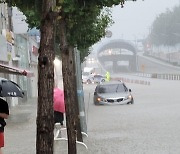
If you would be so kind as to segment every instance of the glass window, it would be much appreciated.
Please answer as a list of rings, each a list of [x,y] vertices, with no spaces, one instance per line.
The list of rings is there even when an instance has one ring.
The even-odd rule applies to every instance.
[[[127,91],[127,90],[126,86],[125,88],[123,84],[112,84],[108,85],[103,85],[99,86],[98,91],[98,93],[112,93],[123,92]]]

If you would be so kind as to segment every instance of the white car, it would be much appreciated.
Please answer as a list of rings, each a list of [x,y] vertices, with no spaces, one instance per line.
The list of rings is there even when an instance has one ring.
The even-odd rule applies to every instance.
[[[82,82],[86,84],[88,84],[92,83],[92,79],[90,78],[92,78],[92,74],[91,74],[88,72],[83,72],[82,75]]]
[[[85,71],[83,75],[82,74],[82,79],[83,83],[89,84],[94,83],[101,83],[105,82],[105,77],[101,75],[97,74],[92,74],[88,75]]]
[[[94,103],[95,105],[116,104],[133,104],[134,102],[134,101],[133,97],[131,93],[131,89],[128,89],[124,83],[120,81],[117,82],[113,81],[109,81],[111,82],[107,82],[100,84],[98,84],[95,89],[94,96]]]
[[[102,83],[106,81],[105,77],[99,74],[95,74],[97,75],[93,75],[91,79],[92,81],[92,83]]]

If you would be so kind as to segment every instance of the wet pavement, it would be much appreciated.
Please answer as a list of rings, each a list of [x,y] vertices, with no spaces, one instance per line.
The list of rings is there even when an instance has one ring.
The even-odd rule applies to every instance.
[[[37,98],[32,98],[34,99],[31,99],[26,102],[11,108],[10,111],[10,116],[8,120],[7,121],[7,125],[5,129],[5,143],[4,154],[35,154],[36,142],[36,127],[37,102]]]
[[[88,137],[83,141],[88,147],[87,151],[78,145],[79,152],[76,154],[151,154],[180,154],[180,114],[179,110],[180,106],[180,100],[179,89],[180,91],[179,81],[174,81],[151,79],[151,85],[144,85],[132,83],[127,83],[128,87],[132,89],[132,93],[134,97],[135,103],[131,105],[94,106],[93,101],[93,91],[96,85],[85,85],[85,94],[86,110],[88,133]],[[19,105],[11,110],[11,117],[9,118],[5,132],[6,141],[6,145],[4,149],[4,154],[35,154],[36,142],[36,116],[37,100],[32,98],[28,103]],[[67,141],[56,141],[55,144],[56,149],[54,153],[57,154],[67,154]]]

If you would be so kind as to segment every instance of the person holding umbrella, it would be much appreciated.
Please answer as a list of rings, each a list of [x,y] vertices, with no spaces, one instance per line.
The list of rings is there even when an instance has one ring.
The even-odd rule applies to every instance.
[[[0,98],[0,154],[2,154],[2,149],[4,146],[4,128],[6,125],[6,123],[4,119],[7,119],[9,115],[9,108],[8,103],[4,100]]]
[[[0,97],[22,97],[24,96],[24,92],[23,91],[19,86],[19,85],[12,81],[7,79],[3,78],[0,77]],[[0,98],[0,154],[2,154],[2,147],[4,147],[4,128],[6,125],[5,119],[7,119],[9,115],[9,108],[8,104],[4,99]]]
[[[62,90],[59,88],[54,88],[54,98],[53,96],[54,102],[54,123],[60,123],[61,125],[62,126],[63,126],[64,116],[65,111],[64,98],[64,94],[63,90]]]

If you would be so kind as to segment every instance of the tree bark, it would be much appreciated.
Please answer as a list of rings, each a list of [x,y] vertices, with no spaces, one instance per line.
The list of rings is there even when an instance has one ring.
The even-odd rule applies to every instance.
[[[73,49],[68,48],[68,55],[63,53],[62,56],[62,66],[63,78],[64,88],[65,96],[66,114],[66,123],[67,127],[68,141],[68,154],[76,154],[76,136],[75,125],[76,121],[75,120],[76,115],[75,114],[75,99],[74,101],[75,95],[75,87],[72,85],[75,85],[70,83],[74,82],[73,71],[72,72],[73,68]]]
[[[62,60],[62,73],[63,77],[64,93],[65,104],[66,112],[66,121],[68,140],[68,154],[75,154],[77,153],[76,144],[76,140],[75,121],[75,99],[74,101],[75,96],[75,92],[74,87],[72,83],[75,82],[74,79],[74,75],[72,70],[74,69],[73,48],[70,48],[68,45],[66,37],[66,31],[65,22],[62,18],[61,21],[59,23],[60,44],[61,48]]]
[[[49,0],[44,0],[43,3],[42,17],[40,30],[41,32],[41,38],[39,51],[38,66],[38,98],[37,119],[37,126],[36,147],[36,154],[53,154],[54,132],[53,134],[54,126],[53,98],[54,80],[54,66],[53,62],[55,57],[54,48],[54,25],[53,27],[54,20],[51,15],[52,15],[52,13],[53,1]]]
[[[62,17],[59,23],[58,29],[59,27],[60,42],[60,46],[62,58],[62,70],[63,80],[65,101],[66,115],[66,121],[68,140],[68,154],[75,154],[77,153],[76,144],[76,139],[79,141],[83,141],[81,131],[79,113],[79,108],[77,92],[76,70],[75,59],[75,52],[74,47],[68,44],[66,34],[66,26],[65,21],[63,18],[63,14]]]

